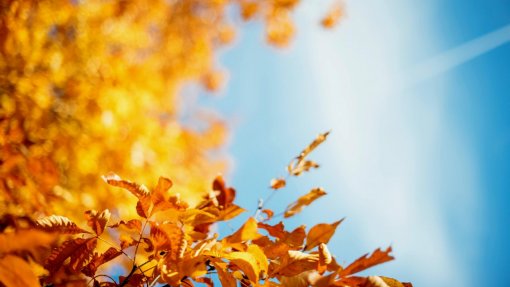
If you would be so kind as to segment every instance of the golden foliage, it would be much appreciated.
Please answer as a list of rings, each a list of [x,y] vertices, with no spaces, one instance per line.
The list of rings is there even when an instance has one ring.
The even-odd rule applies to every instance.
[[[216,91],[224,85],[226,74],[217,67],[215,54],[222,46],[232,42],[236,32],[228,16],[232,7],[237,7],[243,20],[260,19],[265,26],[266,40],[276,46],[287,46],[295,30],[291,15],[299,0],[255,0],[119,1],[16,0],[0,3],[0,286],[154,286],[158,283],[174,286],[192,286],[197,283],[213,286],[214,282],[209,276],[215,272],[223,286],[359,286],[399,286],[400,282],[390,278],[355,276],[357,272],[392,259],[391,248],[363,256],[345,268],[339,265],[326,245],[342,221],[317,225],[308,230],[303,225],[286,231],[283,222],[271,223],[275,218],[292,216],[326,193],[318,187],[300,197],[283,212],[276,214],[261,203],[255,214],[233,233],[220,235],[215,232],[217,225],[240,216],[246,210],[235,204],[236,192],[218,173],[225,170],[225,159],[207,156],[222,147],[226,129],[219,118],[208,117],[200,128],[187,126],[181,121],[180,101],[186,101],[186,95],[179,96],[180,89],[186,81],[202,84],[207,91]],[[306,157],[328,137],[328,132],[320,135],[288,165],[288,176],[298,176],[320,166]],[[287,177],[273,180],[271,186],[273,194],[286,186]],[[172,178],[159,177],[157,183],[146,186],[137,182],[152,183],[154,174],[167,174]],[[118,273],[111,266],[119,266],[126,274],[115,279],[107,272]],[[117,171],[123,178],[109,171]]]

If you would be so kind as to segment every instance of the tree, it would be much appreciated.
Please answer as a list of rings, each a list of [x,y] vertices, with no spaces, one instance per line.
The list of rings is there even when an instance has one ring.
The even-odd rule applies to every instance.
[[[304,227],[289,232],[284,230],[283,223],[270,226],[272,211],[262,209],[236,232],[220,239],[209,231],[211,226],[239,215],[244,210],[234,204],[235,190],[226,186],[223,179],[215,176],[226,169],[226,161],[206,156],[212,151],[221,148],[226,131],[224,123],[217,117],[207,116],[201,129],[186,126],[179,121],[179,88],[187,81],[200,81],[206,90],[214,91],[222,87],[224,76],[214,58],[215,53],[234,38],[236,32],[228,11],[238,9],[242,20],[261,19],[265,26],[267,42],[277,46],[287,45],[294,32],[291,14],[298,0],[249,0],[125,1],[46,1],[10,1],[0,4],[0,149],[0,282],[7,286],[36,286],[42,283],[57,286],[81,286],[89,283],[98,286],[141,286],[161,283],[171,285],[190,285],[192,281],[213,285],[207,274],[216,273],[223,286],[269,284],[295,285],[297,281],[318,286],[328,286],[334,282],[348,286],[370,286],[379,280],[391,284],[384,277],[364,278],[351,275],[373,265],[392,259],[389,249],[363,257],[344,269],[337,264],[325,245],[340,222],[314,226],[306,236]],[[324,133],[289,166],[289,176],[295,176],[318,166],[304,158],[327,137]],[[326,192],[315,188],[287,209],[284,217],[291,216]],[[325,27],[332,27],[342,14],[338,4],[321,21]],[[96,270],[122,265],[128,272],[117,279]],[[153,176],[161,174],[172,178],[161,177],[151,189],[134,182],[152,182]],[[275,190],[284,186],[285,179],[277,179],[272,185]],[[108,184],[120,187],[129,192],[121,192],[108,188]],[[109,171],[114,171],[135,181],[125,180]]]

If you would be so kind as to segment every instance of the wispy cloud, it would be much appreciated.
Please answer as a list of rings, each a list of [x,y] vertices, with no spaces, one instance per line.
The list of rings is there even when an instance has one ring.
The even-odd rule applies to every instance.
[[[322,121],[334,127],[327,153],[334,156],[329,164],[329,168],[335,170],[335,175],[328,184],[343,191],[331,194],[339,203],[348,200],[348,204],[342,205],[342,212],[355,219],[362,244],[369,248],[393,242],[399,259],[394,265],[398,273],[422,286],[466,286],[470,271],[460,262],[447,220],[452,213],[441,201],[456,197],[457,208],[468,208],[476,199],[477,176],[473,156],[456,134],[450,131],[456,127],[442,125],[445,111],[441,99],[441,81],[425,92],[435,95],[424,100],[415,90],[394,90],[403,86],[400,67],[407,65],[399,59],[399,55],[407,49],[412,49],[422,41],[433,41],[422,36],[412,39],[399,39],[400,30],[417,23],[394,23],[387,20],[392,17],[398,17],[398,13],[418,13],[414,11],[401,11],[397,5],[389,2],[353,2],[349,3],[349,19],[335,38],[312,31],[300,35],[303,42],[309,43],[306,57],[312,77],[308,79],[317,89],[318,108],[323,112]],[[413,83],[429,78],[502,44],[510,30],[506,29],[474,41],[438,57],[419,67],[417,73],[410,78]],[[437,172],[438,166],[449,166],[461,175],[446,184]],[[460,195],[454,193],[442,194],[445,187],[460,184],[463,188]],[[440,159],[438,149],[449,142],[448,150],[456,151]],[[473,214],[461,220],[471,221]],[[315,15],[312,8],[307,13]]]

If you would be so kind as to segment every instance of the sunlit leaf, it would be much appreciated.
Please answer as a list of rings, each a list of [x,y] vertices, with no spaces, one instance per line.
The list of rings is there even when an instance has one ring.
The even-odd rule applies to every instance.
[[[306,245],[304,250],[310,250],[322,243],[328,243],[330,239],[334,234],[338,226],[343,220],[343,219],[330,224],[322,223],[314,226],[310,229],[307,235],[306,241]]]
[[[285,211],[284,216],[286,218],[290,217],[300,212],[301,212],[304,207],[309,205],[314,201],[323,196],[327,194],[326,193],[322,188],[314,188],[307,194],[302,196],[296,201],[288,206]]]

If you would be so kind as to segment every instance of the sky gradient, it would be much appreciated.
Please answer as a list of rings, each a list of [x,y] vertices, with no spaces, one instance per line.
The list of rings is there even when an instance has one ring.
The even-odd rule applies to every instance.
[[[285,174],[285,165],[320,132],[332,130],[331,138],[311,156],[322,165],[320,169],[294,180],[267,205],[278,211],[314,186],[321,185],[330,193],[290,221],[291,225],[331,222],[344,217],[348,218],[337,231],[330,248],[342,263],[348,262],[378,247],[393,246],[396,260],[373,269],[368,273],[392,276],[419,286],[501,286],[501,277],[510,273],[508,242],[510,231],[510,211],[506,205],[510,200],[510,4],[506,1],[412,1],[346,1],[347,16],[334,31],[326,31],[316,24],[327,8],[328,1],[305,1],[295,14],[299,32],[290,48],[280,51],[263,44],[261,28],[258,24],[246,24],[236,45],[221,56],[220,62],[230,73],[229,85],[219,99],[205,96],[200,101],[219,110],[232,125],[233,131],[229,149],[232,159],[231,184],[238,188],[240,205],[255,208],[258,197],[266,197],[270,178]]]

